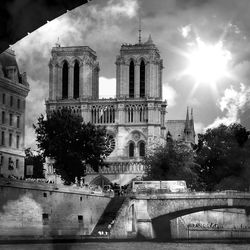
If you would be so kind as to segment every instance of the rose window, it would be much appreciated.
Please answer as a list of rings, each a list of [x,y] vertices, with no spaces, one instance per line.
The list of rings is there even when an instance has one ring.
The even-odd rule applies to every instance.
[[[106,136],[105,143],[106,141],[105,155],[108,156],[112,153],[115,147],[115,140],[113,136],[114,135],[111,135],[107,134]]]

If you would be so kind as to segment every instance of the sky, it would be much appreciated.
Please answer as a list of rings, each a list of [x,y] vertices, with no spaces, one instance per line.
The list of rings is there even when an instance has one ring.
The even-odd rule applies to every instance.
[[[92,0],[92,1],[62,15],[31,33],[13,45],[21,72],[27,72],[30,92],[27,98],[26,123],[26,147],[35,147],[35,136],[32,124],[36,122],[40,114],[45,112],[45,100],[48,96],[48,65],[52,48],[59,40],[60,46],[88,46],[95,50],[100,64],[100,97],[109,97],[115,95],[115,61],[122,43],[130,43],[134,44],[138,42],[138,33],[139,17],[141,18],[142,36],[142,41],[146,41],[150,33],[155,44],[159,49],[164,66],[163,75],[163,99],[168,100],[167,119],[185,119],[187,106],[193,107],[196,133],[202,133],[208,128],[215,127],[222,123],[228,125],[234,122],[239,122],[248,129],[250,129],[250,0],[122,0]],[[190,68],[197,51],[201,52],[198,63],[194,64],[196,71],[191,73]],[[220,77],[214,79],[213,71],[207,71],[211,66]],[[220,67],[221,58],[225,62],[224,69]]]

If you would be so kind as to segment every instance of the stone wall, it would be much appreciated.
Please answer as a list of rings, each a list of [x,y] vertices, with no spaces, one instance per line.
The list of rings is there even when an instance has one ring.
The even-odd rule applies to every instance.
[[[0,238],[4,238],[10,236],[23,236],[50,237],[62,235],[68,235],[72,236],[79,235],[90,235],[111,198],[107,195],[93,193],[70,187],[57,187],[54,185],[39,183],[30,183],[23,181],[10,181],[7,179],[0,179]]]
[[[129,238],[129,233],[130,231],[132,237],[132,230],[129,230],[129,208],[131,204],[131,201],[128,197],[124,202],[122,206],[118,212],[116,216],[115,222],[110,232],[110,237],[113,239],[125,239]],[[133,236],[132,238],[134,238]]]

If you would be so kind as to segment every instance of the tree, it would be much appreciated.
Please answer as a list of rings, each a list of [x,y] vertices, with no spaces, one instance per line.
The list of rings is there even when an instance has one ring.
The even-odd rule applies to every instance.
[[[235,123],[228,126],[222,124],[216,128],[209,129],[203,134],[198,134],[198,142],[196,154],[196,161],[201,167],[200,177],[205,184],[206,190],[225,189],[242,189],[246,188],[247,184],[242,174],[244,171],[248,171],[247,168],[249,164],[249,145],[248,140],[249,132],[240,124]]]
[[[105,127],[96,126],[90,123],[84,124],[81,116],[72,113],[71,110],[65,108],[61,110],[54,111],[48,115],[46,120],[42,114],[38,119],[38,122],[36,126],[34,124],[35,131],[37,135],[38,148],[42,151],[45,157],[51,157],[55,159],[55,163],[54,167],[57,175],[58,173],[67,185],[75,181],[75,177],[79,178],[85,175],[86,164],[89,164],[97,172],[99,167],[105,166],[104,160],[105,156],[105,141],[106,131]]]
[[[174,142],[169,140],[165,146],[159,146],[146,155],[144,162],[146,169],[146,176],[143,178],[146,180],[185,180],[189,188],[194,189],[201,189],[198,178],[199,166],[194,163],[194,153],[192,149],[188,146],[184,144]]]
[[[32,177],[35,178],[44,178],[43,168],[44,158],[39,152],[32,152],[31,148],[27,148],[26,150],[25,148],[25,166],[29,165],[33,165],[33,173]]]

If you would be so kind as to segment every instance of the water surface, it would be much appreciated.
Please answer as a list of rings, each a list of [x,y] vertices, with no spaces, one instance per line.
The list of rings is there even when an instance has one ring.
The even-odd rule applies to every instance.
[[[86,243],[67,243],[45,244],[22,244],[14,245],[16,244],[10,245],[0,245],[0,250],[62,250],[153,250],[213,250],[250,250],[250,244],[236,244],[214,243],[174,243],[152,242],[108,242],[110,243],[104,242],[88,242]]]

